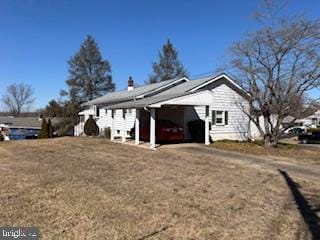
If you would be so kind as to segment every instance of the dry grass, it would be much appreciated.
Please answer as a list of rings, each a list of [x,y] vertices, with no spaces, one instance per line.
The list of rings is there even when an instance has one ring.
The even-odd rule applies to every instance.
[[[299,146],[300,145],[294,144],[285,143],[283,142],[278,144],[277,148],[268,148],[264,147],[264,143],[260,141],[252,142],[243,142],[237,141],[221,140],[223,141],[218,141],[212,144],[213,147],[219,149],[238,152],[243,153],[251,154],[259,156],[269,156],[273,158],[273,159],[277,159],[287,161],[297,162],[305,164],[320,164],[320,148]]]
[[[302,220],[289,190],[281,176],[227,163],[222,161],[217,161],[212,157],[199,158],[199,155],[184,154],[176,150],[168,150],[152,151],[109,142],[101,139],[79,138],[63,138],[50,140],[0,143],[0,207],[0,226],[39,226],[43,239],[191,239],[311,239],[306,227]],[[300,181],[301,189],[311,199],[316,199],[315,190],[318,186]]]

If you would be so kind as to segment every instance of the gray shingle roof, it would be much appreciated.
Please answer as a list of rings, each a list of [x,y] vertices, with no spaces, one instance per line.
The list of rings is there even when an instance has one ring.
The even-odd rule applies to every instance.
[[[113,105],[107,107],[107,109],[112,109],[131,108],[142,108],[150,105],[153,104],[168,100],[183,96],[191,94],[192,93],[185,92],[182,92],[178,93],[173,93],[165,95],[161,94],[150,97],[145,98],[138,100],[134,100],[128,101]]]
[[[166,91],[162,92],[158,94],[159,96],[164,95],[169,95],[177,93],[184,93],[189,91],[198,86],[199,86],[204,83],[214,78],[216,76],[207,76],[209,77],[205,77],[192,80],[188,81],[184,83],[171,88]]]
[[[153,92],[160,88],[170,84],[178,80],[179,79],[170,79],[172,80],[163,81],[158,83],[137,87],[130,91],[124,90],[116,92],[111,93],[87,102],[81,105],[84,106],[97,105],[101,104],[112,105],[116,104],[119,102],[126,102],[132,100],[141,95],[145,95]],[[157,92],[157,96],[163,96],[167,95],[169,97],[172,95],[181,94],[187,92],[192,89],[196,87],[213,78],[213,76],[208,76],[210,77],[205,77],[182,83],[162,92],[158,93]],[[140,102],[142,100],[135,100]]]
[[[200,78],[193,80],[191,80],[173,87],[154,96],[141,99],[141,100],[128,101],[113,105],[109,106],[108,109],[134,108],[140,108],[145,107],[149,105],[179,97],[191,94],[189,91],[198,86],[214,78],[216,76],[209,76],[201,78]]]
[[[38,119],[40,118],[34,117],[0,117],[0,124],[4,124],[7,125],[12,128],[27,128],[40,129],[41,127],[42,121]],[[57,118],[56,118],[52,119],[51,120],[54,125],[58,120]]]
[[[93,105],[113,103],[131,100],[141,95],[146,94],[153,91],[179,80],[180,79],[173,79],[165,81],[164,81],[157,83],[145,85],[143,86],[137,87],[130,91],[126,90],[124,90],[116,92],[109,93],[105,95],[87,102],[82,104],[82,106],[88,106]]]
[[[0,117],[0,124],[3,124],[8,125],[11,127],[16,127],[33,128],[41,128],[41,120],[37,119],[39,118],[31,117]]]

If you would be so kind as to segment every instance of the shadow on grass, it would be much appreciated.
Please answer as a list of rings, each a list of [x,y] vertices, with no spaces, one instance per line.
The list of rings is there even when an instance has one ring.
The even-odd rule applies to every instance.
[[[144,240],[152,237],[170,228],[170,226],[166,226],[162,228],[151,233],[137,239],[138,240]]]
[[[316,212],[317,210],[312,208],[312,206],[310,206],[308,202],[301,192],[300,192],[298,188],[299,188],[298,184],[293,181],[291,177],[287,174],[287,172],[280,169],[277,169],[284,178],[294,198],[295,202],[302,217],[304,221],[308,227],[311,234],[313,240],[319,240],[320,238],[320,219],[317,215]]]

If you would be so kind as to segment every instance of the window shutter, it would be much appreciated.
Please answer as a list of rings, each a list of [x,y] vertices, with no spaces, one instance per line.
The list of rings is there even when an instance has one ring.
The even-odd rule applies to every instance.
[[[216,112],[214,109],[212,112],[212,125],[215,125],[216,116]]]
[[[97,105],[96,107],[96,117],[99,117],[100,115],[100,109]]]
[[[228,125],[228,111],[225,111],[225,125]]]

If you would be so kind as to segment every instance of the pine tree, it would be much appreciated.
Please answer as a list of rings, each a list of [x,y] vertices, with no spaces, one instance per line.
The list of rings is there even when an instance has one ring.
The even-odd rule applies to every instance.
[[[115,90],[115,85],[112,80],[111,71],[111,65],[107,60],[103,60],[100,51],[96,42],[92,36],[88,35],[84,42],[82,44],[79,51],[68,61],[69,67],[69,77],[67,81],[66,81],[69,87],[69,92],[62,91],[62,95],[68,95],[71,100],[79,103],[87,101],[103,95],[107,93]]]
[[[63,107],[60,103],[53,99],[50,101],[49,101],[43,112],[46,117],[62,117],[63,113]]]
[[[149,83],[154,83],[171,79],[179,78],[182,77],[187,76],[187,71],[185,70],[183,65],[178,58],[178,52],[170,41],[168,39],[165,45],[163,45],[162,52],[159,52],[159,63],[154,62],[152,65],[153,70],[153,74],[149,76]]]
[[[55,128],[58,136],[72,135],[73,133],[74,126],[78,124],[79,123],[79,119],[78,112],[80,112],[81,108],[80,104],[76,102],[72,101],[65,101],[62,106],[61,104],[62,110],[62,114],[60,118],[59,117],[59,122],[55,123]]]
[[[53,138],[53,134],[54,135],[53,133],[54,131],[50,117],[47,124],[48,126],[48,138]]]
[[[39,137],[40,139],[44,139],[49,137],[49,133],[48,124],[45,119],[44,117],[42,121],[41,129]]]

